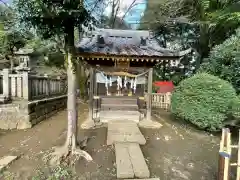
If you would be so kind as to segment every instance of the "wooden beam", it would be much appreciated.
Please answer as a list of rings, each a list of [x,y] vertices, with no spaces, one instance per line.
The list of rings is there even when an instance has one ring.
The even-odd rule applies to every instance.
[[[148,86],[147,101],[147,111],[146,120],[151,120],[151,116],[152,104],[152,100],[151,96],[152,92],[152,86],[153,72],[153,68],[151,68],[149,69],[148,78]]]

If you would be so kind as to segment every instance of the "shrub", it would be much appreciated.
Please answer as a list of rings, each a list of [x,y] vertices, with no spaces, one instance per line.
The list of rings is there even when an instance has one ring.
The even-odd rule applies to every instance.
[[[235,97],[231,103],[229,113],[231,115],[236,119],[240,120],[240,95],[236,97],[236,99]]]
[[[195,125],[202,129],[212,131],[216,131],[221,128],[222,128],[224,120],[226,119],[228,109],[231,101],[236,97],[236,93],[234,89],[231,84],[226,81],[212,75],[205,73],[199,73],[189,78],[184,80],[176,87],[175,91],[172,96],[172,101],[171,110],[174,115],[180,118],[190,122]]]

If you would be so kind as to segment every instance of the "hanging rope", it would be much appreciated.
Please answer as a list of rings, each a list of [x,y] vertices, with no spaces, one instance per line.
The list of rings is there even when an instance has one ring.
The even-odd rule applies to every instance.
[[[137,78],[134,79],[133,88],[135,94],[136,92],[137,82]]]
[[[136,93],[137,85],[137,78],[144,75],[149,72],[149,69],[146,71],[140,74],[135,75],[127,72],[107,72],[101,71],[97,69],[95,70],[100,73],[104,76],[105,76],[105,81],[106,92],[108,95],[108,85],[112,86],[112,80],[110,76],[109,80],[107,77],[108,75],[113,76],[117,76],[117,86],[118,94],[120,94],[120,89],[121,91],[122,87],[126,88],[129,81],[128,82],[127,77],[131,79],[130,82],[130,88],[134,91],[132,92]],[[124,76],[124,84],[122,84],[122,80],[121,76]]]
[[[127,77],[125,75],[124,82],[124,88],[127,88]]]
[[[149,72],[149,69],[146,71],[142,73],[137,75],[131,74],[127,72],[119,71],[121,72],[107,72],[101,71],[96,69],[96,72],[97,70],[100,74],[101,73],[105,75],[118,76],[124,76],[128,77],[135,78],[142,76]]]

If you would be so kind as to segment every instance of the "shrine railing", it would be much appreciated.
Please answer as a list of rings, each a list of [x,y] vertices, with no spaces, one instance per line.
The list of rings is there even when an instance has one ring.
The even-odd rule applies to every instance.
[[[12,100],[16,99],[34,100],[51,97],[59,95],[65,95],[67,91],[66,80],[60,77],[61,76],[54,77],[46,75],[42,76],[32,75],[32,74],[28,72],[24,72],[15,74],[11,74],[8,68],[3,70],[4,71],[0,71],[0,94],[8,99],[12,99]]]
[[[150,94],[152,103],[152,108],[158,108],[165,109],[169,109],[171,104],[171,93],[169,92],[167,93],[154,93]],[[145,99],[147,99],[146,96]]]
[[[238,143],[234,144],[232,144],[233,142],[231,137],[231,133],[229,128],[226,128],[222,129],[222,135],[220,143],[219,155],[218,166],[218,175],[217,180],[230,180],[228,179],[235,180],[239,180],[240,178],[240,130],[239,132]],[[237,150],[238,155],[236,158],[233,154],[234,151]],[[235,172],[233,171],[236,171],[236,177],[234,177]]]

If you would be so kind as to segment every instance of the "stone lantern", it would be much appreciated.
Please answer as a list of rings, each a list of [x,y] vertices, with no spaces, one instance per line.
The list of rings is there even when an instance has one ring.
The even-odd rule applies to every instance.
[[[19,65],[18,66],[14,68],[17,72],[27,71],[28,73],[31,69],[31,63],[30,61],[31,57],[30,59],[32,52],[33,54],[33,49],[19,49],[16,53],[15,51],[15,55]]]

